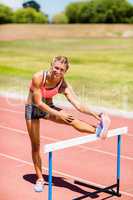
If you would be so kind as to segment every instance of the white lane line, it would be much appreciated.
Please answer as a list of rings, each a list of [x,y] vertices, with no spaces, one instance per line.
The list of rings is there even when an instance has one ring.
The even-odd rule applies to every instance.
[[[110,156],[117,157],[117,154],[108,152],[106,151],[101,150],[94,148],[87,147],[83,145],[80,145],[76,147],[79,148],[86,150],[84,151],[89,151],[87,150],[99,153],[102,153]],[[0,125],[0,128],[6,129],[11,131],[14,132],[20,133],[26,135],[27,135],[29,134],[25,131],[18,129],[16,129]],[[42,139],[46,139],[57,142],[58,141],[60,141],[56,139],[51,137],[41,136],[39,137]],[[126,159],[132,161],[133,161],[133,157],[125,156],[126,155],[121,155],[122,160],[123,159]]]
[[[101,150],[97,149],[92,150],[94,149],[88,147],[82,146],[82,147],[85,151],[83,152],[86,152],[88,150],[95,151],[96,152],[105,154],[110,156],[117,157],[117,154],[115,154]],[[133,157],[125,156],[126,155],[121,155],[121,158],[124,159],[130,160],[133,161]]]
[[[19,168],[26,166],[28,164],[24,163],[20,163],[14,167]]]
[[[99,184],[96,183],[91,181],[88,181],[79,177],[76,177],[66,173],[59,171],[53,169],[53,171],[52,169],[53,173],[58,174],[62,176],[64,176],[68,178],[82,182],[88,184],[94,185],[98,187],[106,187],[106,186]],[[17,158],[13,156],[2,153],[0,153],[0,156],[5,157],[5,158],[17,161],[21,163],[27,164],[28,165],[33,166],[33,163],[28,161],[23,160],[19,158]],[[120,191],[120,193],[130,197],[133,197],[133,194],[125,192],[126,191]],[[42,169],[46,170],[47,172],[48,170],[48,168],[47,168],[43,166]]]
[[[132,137],[133,137],[133,134],[129,134],[128,132],[127,136]]]
[[[28,135],[28,132],[18,129],[16,129],[8,127],[1,125],[0,124],[0,128],[6,129],[11,131],[13,132],[22,133],[20,134]],[[47,139],[52,141],[56,141],[54,142],[58,141],[58,140],[51,137],[44,136],[40,136],[41,139]]]
[[[0,108],[1,111],[11,112],[20,114],[24,114],[24,112],[22,111],[13,110],[5,108]]]
[[[14,112],[12,113],[24,114],[24,112],[22,111],[17,111],[9,109],[4,108],[0,108],[1,111]],[[133,137],[133,134],[129,134],[128,132],[127,136],[132,137]]]

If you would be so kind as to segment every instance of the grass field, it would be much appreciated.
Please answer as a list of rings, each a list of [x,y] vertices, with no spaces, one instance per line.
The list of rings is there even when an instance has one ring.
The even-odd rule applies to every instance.
[[[47,37],[39,39],[26,39],[25,37],[21,40],[17,38],[13,40],[0,40],[0,90],[2,91],[19,92],[26,93],[28,83],[34,72],[43,69],[47,69],[53,56],[58,55],[65,55],[69,58],[71,66],[69,71],[66,75],[66,79],[71,83],[78,95],[84,103],[89,102],[94,105],[118,108],[130,111],[133,110],[133,60],[132,56],[133,48],[133,38],[125,39],[120,37],[114,38],[95,38],[73,37],[73,35],[70,37],[59,38],[61,37],[53,38]],[[31,37],[33,34],[31,30]]]

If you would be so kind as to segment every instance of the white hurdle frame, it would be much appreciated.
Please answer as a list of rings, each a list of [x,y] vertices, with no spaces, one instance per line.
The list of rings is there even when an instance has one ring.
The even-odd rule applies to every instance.
[[[52,152],[55,151],[60,150],[66,148],[72,147],[83,144],[96,141],[101,139],[94,134],[90,134],[88,135],[74,138],[53,143],[44,145],[44,153],[49,153],[49,163],[48,180],[49,184],[48,193],[48,200],[52,200]],[[120,196],[121,196],[120,191],[120,163],[121,145],[121,135],[123,134],[127,134],[128,132],[128,127],[123,127],[121,128],[113,129],[108,131],[107,139],[108,138],[112,138],[110,137],[118,136],[117,141],[117,170],[116,174],[117,181],[116,179],[116,184],[113,185],[103,189],[103,191],[109,193],[113,195]],[[116,188],[116,191],[113,190],[113,188]]]

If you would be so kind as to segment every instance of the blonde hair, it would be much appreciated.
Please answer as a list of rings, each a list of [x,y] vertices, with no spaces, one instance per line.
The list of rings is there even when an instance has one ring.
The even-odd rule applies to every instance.
[[[51,63],[51,66],[53,66],[56,61],[58,61],[66,66],[66,70],[68,70],[69,66],[69,62],[67,57],[63,56],[58,56],[54,57]]]

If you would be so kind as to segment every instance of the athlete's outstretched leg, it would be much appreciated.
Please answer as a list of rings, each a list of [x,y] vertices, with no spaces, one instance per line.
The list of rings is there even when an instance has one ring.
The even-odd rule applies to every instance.
[[[97,133],[96,132],[96,130],[97,126],[93,126],[87,123],[77,119],[73,118],[73,119],[70,123],[66,123],[62,120],[58,118],[53,116],[49,116],[49,120],[51,120],[55,122],[62,123],[64,123],[72,126],[76,129],[81,132],[85,132],[91,134]],[[103,127],[100,129],[101,135],[100,137],[105,138],[106,138],[106,137],[110,123],[110,120],[108,116],[106,115],[108,114],[102,114],[101,119],[101,120]],[[62,109],[60,112],[64,112],[65,113]],[[101,121],[99,121],[98,126],[100,122]]]
[[[76,129],[81,132],[84,132],[92,134],[95,133],[96,129],[96,127],[88,124],[87,123],[77,119],[74,119],[71,123],[72,126]]]
[[[67,124],[72,126],[79,131],[82,132],[91,133],[89,134],[95,133],[96,129],[96,127],[88,124],[88,123],[82,121],[74,118],[72,121],[73,122],[67,123],[66,123],[62,120],[61,119],[51,115],[49,116],[49,120],[51,120],[55,122],[60,123]],[[66,113],[66,112],[62,110],[59,112],[65,113]]]

